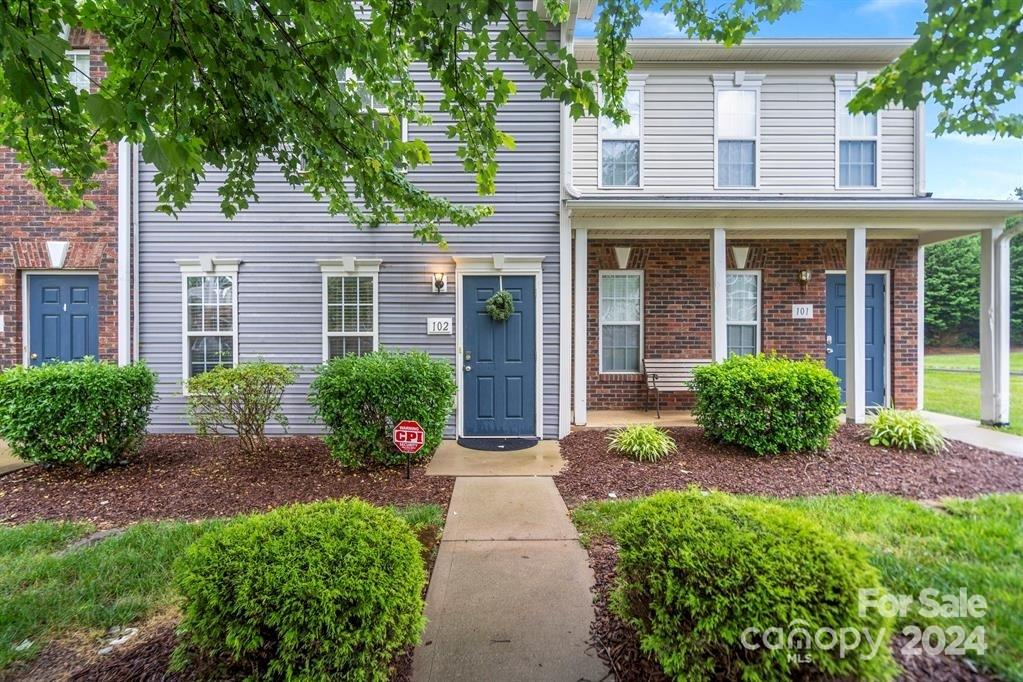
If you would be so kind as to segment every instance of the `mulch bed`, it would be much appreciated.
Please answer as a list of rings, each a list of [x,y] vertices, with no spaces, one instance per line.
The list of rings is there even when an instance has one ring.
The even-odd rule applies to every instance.
[[[414,465],[411,480],[406,480],[404,467],[363,471],[347,471],[331,458],[321,438],[297,436],[273,439],[265,451],[251,456],[240,453],[233,439],[206,439],[183,435],[161,435],[148,437],[139,455],[127,464],[96,472],[77,467],[55,467],[51,469],[34,466],[0,477],[0,523],[21,523],[38,519],[88,521],[102,528],[115,527],[142,520],[161,519],[191,520],[264,510],[285,504],[354,495],[375,504],[435,503],[447,508],[453,486],[453,477],[425,477],[425,464]]]
[[[611,670],[617,682],[663,682],[669,680],[656,662],[641,651],[635,630],[609,611],[608,602],[614,586],[617,548],[607,537],[592,540],[589,549],[590,565],[594,572],[595,582],[593,587],[595,616],[590,629],[591,639],[600,656]],[[964,661],[941,655],[925,655],[904,656],[900,648],[906,640],[900,634],[892,639],[892,652],[903,671],[899,679],[906,682],[990,682],[994,679],[978,673]]]
[[[770,457],[755,457],[740,448],[708,442],[698,426],[668,429],[677,442],[679,452],[655,464],[634,462],[616,453],[609,452],[606,446],[607,430],[577,430],[561,441],[566,467],[554,480],[570,507],[589,500],[643,496],[664,489],[681,489],[691,485],[738,494],[761,494],[782,497],[858,492],[890,494],[918,499],[931,499],[949,496],[974,496],[985,493],[1023,491],[1023,460],[952,440],[944,452],[934,455],[870,446],[865,440],[863,427],[845,424],[837,431],[827,452],[811,455],[788,454]]]

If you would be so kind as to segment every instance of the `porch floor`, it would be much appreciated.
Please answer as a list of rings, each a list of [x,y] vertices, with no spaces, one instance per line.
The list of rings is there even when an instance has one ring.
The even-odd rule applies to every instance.
[[[612,428],[640,424],[651,424],[664,427],[693,426],[695,422],[690,411],[684,410],[661,410],[661,418],[658,419],[656,411],[652,409],[648,411],[640,410],[589,410],[587,424],[583,426],[574,425],[572,430],[587,429],[599,429]]]

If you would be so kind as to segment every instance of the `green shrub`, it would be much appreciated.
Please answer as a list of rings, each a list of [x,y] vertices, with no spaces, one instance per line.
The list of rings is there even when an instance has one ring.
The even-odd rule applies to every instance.
[[[397,652],[417,643],[425,625],[422,592],[427,578],[420,547],[408,524],[391,511],[351,498],[278,508],[266,514],[242,517],[202,537],[174,564],[175,581],[184,598],[181,645],[175,655],[176,667],[184,666],[190,653],[197,650],[212,660],[225,660],[259,679],[356,680],[388,680],[390,662]]]
[[[677,445],[670,435],[665,431],[652,425],[631,425],[612,432],[608,437],[608,442],[611,449],[637,461],[655,462],[667,455],[677,452]]]
[[[288,421],[281,407],[283,392],[297,379],[294,370],[286,366],[260,360],[232,367],[218,367],[188,379],[187,384],[189,420],[200,436],[213,435],[236,434],[243,452],[254,453],[266,446],[265,426],[272,418],[286,430]]]
[[[440,444],[447,420],[453,409],[456,387],[451,365],[420,352],[398,353],[379,351],[360,356],[348,355],[332,360],[322,367],[310,389],[310,401],[316,407],[318,415],[330,432],[326,440],[333,456],[346,466],[357,467],[373,464],[394,465],[405,462],[405,456],[392,445],[392,429],[398,421],[409,419],[418,421],[425,431],[425,446],[417,456],[424,459]]]
[[[694,416],[709,438],[719,442],[740,445],[759,455],[769,455],[784,452],[812,452],[824,450],[837,427],[836,418],[841,410],[838,380],[823,364],[812,360],[795,361],[772,355],[731,356],[726,361],[696,369],[691,386],[696,393]]]
[[[859,589],[880,589],[879,577],[859,548],[832,535],[803,514],[764,502],[691,489],[685,492],[663,492],[644,500],[615,524],[612,531],[620,546],[616,586],[611,598],[611,609],[638,631],[642,650],[654,656],[669,677],[678,680],[737,679],[769,681],[820,677],[874,680],[890,680],[896,672],[888,645],[893,624],[874,608],[859,612]],[[799,637],[785,648],[769,648],[772,634],[765,640],[761,634],[775,627],[783,630],[785,643],[796,628],[813,636],[822,628],[852,628],[884,639],[875,658],[864,657],[870,648],[865,644],[851,652],[812,643],[801,649]]]
[[[144,437],[155,392],[156,375],[142,363],[120,367],[110,363],[88,359],[78,362],[53,362],[35,367],[13,367],[0,374],[0,435],[9,445],[16,456],[27,461],[50,464],[82,464],[92,469],[118,462],[136,453]]]
[[[902,449],[916,450],[936,454],[945,448],[945,440],[940,431],[923,417],[914,412],[891,409],[883,409],[878,411],[870,429],[869,441],[871,445]]]

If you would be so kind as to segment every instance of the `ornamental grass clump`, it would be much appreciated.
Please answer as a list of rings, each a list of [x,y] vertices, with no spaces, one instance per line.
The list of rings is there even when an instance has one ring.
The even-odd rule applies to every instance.
[[[643,462],[656,462],[668,455],[677,452],[677,445],[670,435],[665,431],[652,425],[647,424],[626,426],[613,432],[608,436],[608,444],[610,449],[636,461]]]
[[[183,669],[196,654],[255,679],[351,680],[384,681],[391,677],[390,664],[396,654],[417,643],[425,626],[423,591],[427,577],[420,545],[408,524],[391,511],[352,498],[277,508],[269,513],[242,517],[204,535],[174,564],[175,582],[183,598],[182,641],[174,655],[174,669]]]
[[[108,466],[131,457],[139,450],[146,432],[151,407],[155,399],[156,375],[141,362],[123,366],[88,358],[77,362],[50,362],[34,367],[12,367],[0,373],[0,435],[19,459],[44,464],[80,464],[92,469]]]
[[[943,450],[946,445],[945,439],[939,430],[918,413],[891,409],[880,409],[870,427],[868,440],[871,445],[936,454]]]
[[[842,410],[838,380],[822,363],[808,359],[796,361],[777,356],[761,354],[729,357],[726,361],[695,369],[691,388],[696,392],[696,401],[693,411],[696,420],[710,439],[717,442],[742,446],[757,455],[771,455],[788,452],[818,452],[826,449],[838,425],[836,418]]]
[[[654,657],[671,680],[756,680],[764,682],[812,679],[890,680],[897,674],[889,646],[893,622],[876,608],[860,609],[860,590],[883,595],[879,576],[861,549],[831,533],[802,513],[765,502],[693,489],[683,492],[661,492],[641,502],[614,525],[612,532],[619,546],[616,586],[611,596],[611,609],[638,632],[641,650]],[[842,651],[828,633],[836,633],[850,643],[858,635],[860,644],[850,650]]]

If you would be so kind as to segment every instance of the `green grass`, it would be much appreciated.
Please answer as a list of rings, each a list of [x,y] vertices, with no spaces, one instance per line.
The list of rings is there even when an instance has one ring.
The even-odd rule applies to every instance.
[[[924,618],[913,609],[898,625],[963,625],[969,630],[983,624],[989,651],[977,663],[1009,680],[1023,681],[1023,495],[993,495],[970,500],[949,500],[937,509],[896,497],[856,495],[774,500],[777,504],[801,509],[828,529],[864,547],[872,564],[880,571],[884,585],[893,593],[917,596],[925,587],[956,595],[962,587],[987,599],[988,612],[978,619],[944,620],[936,617]],[[585,543],[596,536],[610,535],[615,520],[635,506],[635,501],[586,502],[571,513]]]
[[[979,374],[933,370],[925,370],[924,383],[924,408],[930,411],[973,419],[980,419],[980,378]],[[1010,425],[1003,430],[1018,435],[1023,435],[1023,376],[1011,376],[1010,381]],[[938,356],[944,358],[955,356]]]
[[[218,520],[198,523],[168,522],[135,524],[122,534],[59,556],[53,554],[94,530],[89,524],[41,522],[12,527],[0,527],[0,631],[0,672],[17,659],[32,659],[49,640],[75,631],[100,629],[137,622],[177,603],[177,596],[173,588],[171,566],[178,555],[201,535],[224,521]],[[417,529],[427,525],[443,526],[443,509],[437,505],[416,505],[392,509]],[[33,643],[23,651],[13,649],[26,639]]]
[[[947,368],[958,369],[967,369],[979,371],[980,363],[980,357],[978,353],[966,353],[962,354],[929,354],[925,355],[924,363],[925,369]],[[1010,371],[1023,372],[1023,351],[1010,352]]]

